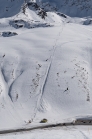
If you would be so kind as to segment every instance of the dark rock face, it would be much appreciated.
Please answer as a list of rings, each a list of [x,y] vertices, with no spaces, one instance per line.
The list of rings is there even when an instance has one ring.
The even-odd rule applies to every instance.
[[[44,10],[40,8],[41,7],[37,5],[39,4],[32,2],[28,2],[27,4],[30,10],[31,9],[37,11],[37,13],[42,19],[46,19],[44,18],[48,15],[47,14]]]
[[[17,20],[13,20],[9,22],[11,23],[8,23],[13,27],[17,29],[24,28],[28,28],[28,29],[40,27],[50,27],[51,25],[47,23],[42,23],[35,21],[32,20],[28,21],[21,19]]]
[[[2,32],[1,36],[5,37],[9,37],[13,36],[18,35],[16,32],[12,32],[8,31],[6,32]]]
[[[70,16],[77,16],[79,17],[92,16],[92,0],[52,0],[54,1],[50,0],[41,0],[41,2],[38,1],[40,0],[37,0],[37,2],[40,6],[41,4],[41,7],[45,9],[47,11],[52,10],[56,11],[54,10],[61,12]]]
[[[19,13],[20,11],[24,13],[25,14],[26,13],[26,9],[28,8],[33,10],[37,12],[37,13],[41,18],[45,19],[45,18],[47,15],[47,13],[42,9],[40,7],[35,1],[34,3],[34,0],[33,1],[25,0],[8,0],[10,1],[4,0],[0,0],[0,18],[6,17],[10,17],[15,15]]]
[[[41,18],[45,19],[45,18],[47,15],[46,11],[56,11],[61,12],[67,15],[71,16],[84,17],[88,16],[92,16],[92,0],[36,0],[36,3],[35,0],[0,0],[0,18],[13,16],[17,14],[22,10],[25,15],[26,9],[27,8],[32,9],[37,12],[37,13]]]

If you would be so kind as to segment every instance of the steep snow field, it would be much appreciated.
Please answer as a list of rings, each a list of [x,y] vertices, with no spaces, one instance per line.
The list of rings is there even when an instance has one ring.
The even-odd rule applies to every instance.
[[[27,3],[23,3],[23,0],[10,1],[2,0],[0,2],[0,68],[0,130],[25,127],[31,127],[35,125],[40,125],[40,121],[45,118],[47,120],[47,124],[66,122],[75,120],[78,118],[86,117],[87,118],[92,117],[92,69],[92,18],[88,17],[82,18],[70,17],[64,14],[57,12],[46,12],[35,3],[36,2],[27,1]],[[78,128],[74,129],[73,128],[65,130],[66,129],[57,129],[59,130],[54,129],[50,131],[46,130],[46,133],[44,130],[40,133],[42,131],[37,131],[38,137],[43,138],[40,136],[46,136],[46,134],[57,134],[57,136],[53,136],[52,139],[59,139],[62,135],[62,139],[66,138],[67,136],[71,138],[87,138],[86,135],[91,139],[91,131],[87,130],[88,126],[85,130],[84,128],[79,130]],[[25,139],[24,135],[19,135],[15,137],[11,136],[6,136],[10,139],[14,138],[16,139],[20,137]],[[38,138],[34,137],[35,131],[31,134],[31,138]],[[29,133],[28,132],[27,138],[30,138]],[[8,11],[4,9],[8,6]],[[3,136],[0,136],[0,138],[7,138]]]

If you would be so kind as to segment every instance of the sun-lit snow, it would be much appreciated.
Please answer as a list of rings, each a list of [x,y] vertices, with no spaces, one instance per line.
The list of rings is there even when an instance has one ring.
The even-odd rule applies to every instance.
[[[92,86],[92,58],[91,54],[92,50],[92,18],[90,17],[81,18],[77,17],[70,17],[64,14],[59,11],[50,11],[46,12],[40,6],[36,5],[36,2],[27,1],[27,3],[22,0],[17,0],[11,1],[1,0],[0,3],[0,130],[16,128],[23,127],[31,127],[35,125],[39,125],[42,119],[47,119],[47,124],[57,123],[69,121],[72,121],[78,117],[92,117],[92,92],[91,94]],[[91,131],[87,128],[82,130],[77,128],[75,129],[72,128],[68,129],[56,129],[49,131],[37,131],[38,137],[34,137],[35,131],[26,135],[16,135],[15,139],[19,138],[24,139],[25,137],[30,138],[38,139],[39,137],[43,139],[42,136],[48,137],[54,139],[62,137],[62,139],[69,138],[87,138],[91,138]],[[0,138],[5,139],[7,136],[0,136]],[[11,139],[14,137],[9,135],[7,138]],[[55,136],[51,137],[53,133]],[[52,5],[54,5],[54,0]]]

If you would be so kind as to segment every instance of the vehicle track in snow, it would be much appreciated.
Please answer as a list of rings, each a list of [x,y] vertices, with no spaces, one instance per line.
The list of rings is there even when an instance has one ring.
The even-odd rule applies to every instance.
[[[59,127],[72,127],[72,125],[74,129],[75,126],[88,126],[88,125],[92,126],[92,119],[80,119],[82,120],[78,120],[71,122],[62,123],[52,124],[45,124],[37,126],[26,128],[11,129],[1,130],[0,131],[0,135],[10,134],[15,133],[30,132],[31,131],[41,129],[39,130],[46,129],[47,129]]]

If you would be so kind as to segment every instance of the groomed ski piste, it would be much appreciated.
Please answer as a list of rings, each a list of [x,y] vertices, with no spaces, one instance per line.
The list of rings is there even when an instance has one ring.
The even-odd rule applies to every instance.
[[[82,12],[78,12],[80,5],[83,6],[81,2],[85,3],[85,0],[78,3],[78,1],[76,0],[74,5],[72,5],[72,0],[66,1],[69,2],[65,8],[66,0],[62,1],[62,7],[61,9],[59,3],[61,4],[60,0],[54,1],[47,1],[43,0],[39,2],[38,0],[37,1],[11,0],[1,0],[0,3],[0,139],[48,139],[92,139],[92,71],[92,19],[91,15],[92,13],[91,8],[92,2],[90,0],[85,4],[90,5],[88,12],[84,12],[88,9],[82,9]],[[70,10],[64,11],[70,4],[71,9],[75,9],[72,15]],[[65,7],[63,10],[63,6]]]

